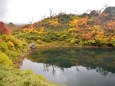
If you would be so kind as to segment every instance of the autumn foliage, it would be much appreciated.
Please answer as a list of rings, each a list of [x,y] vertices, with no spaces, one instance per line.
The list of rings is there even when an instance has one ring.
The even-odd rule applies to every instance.
[[[3,34],[10,35],[11,33],[10,29],[8,28],[7,27],[1,20],[0,23],[0,34]]]
[[[100,11],[96,11],[94,10],[89,13],[85,13],[81,15],[77,14],[72,14],[60,13],[54,16],[47,18],[44,19],[40,21],[36,22],[33,24],[26,25],[20,30],[19,31],[20,34],[18,36],[17,32],[13,33],[17,35],[17,37],[24,38],[29,42],[33,41],[38,43],[42,45],[49,43],[55,43],[57,42],[56,46],[59,45],[59,46],[68,45],[76,45],[74,46],[82,45],[95,46],[104,47],[106,46],[111,47],[115,46],[115,16],[111,16],[110,17],[111,13],[104,12],[100,13]]]

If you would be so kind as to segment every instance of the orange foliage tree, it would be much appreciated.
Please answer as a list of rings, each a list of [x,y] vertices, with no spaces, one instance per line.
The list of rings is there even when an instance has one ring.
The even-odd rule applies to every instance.
[[[115,30],[115,22],[113,21],[114,22],[110,22],[107,24],[107,28]]]
[[[8,28],[7,27],[1,20],[0,23],[0,34],[5,34],[10,35],[11,33],[10,29]]]

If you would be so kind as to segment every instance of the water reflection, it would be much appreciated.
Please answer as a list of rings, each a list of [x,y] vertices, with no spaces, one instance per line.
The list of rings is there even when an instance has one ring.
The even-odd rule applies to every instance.
[[[34,71],[37,75],[38,73],[44,76],[50,81],[52,81],[61,84],[65,84],[68,86],[115,86],[115,49],[104,49],[82,48],[76,49],[78,48],[57,48],[55,49],[44,49],[38,50],[29,55],[27,59],[24,60],[23,65],[21,69],[30,69],[34,70]]]

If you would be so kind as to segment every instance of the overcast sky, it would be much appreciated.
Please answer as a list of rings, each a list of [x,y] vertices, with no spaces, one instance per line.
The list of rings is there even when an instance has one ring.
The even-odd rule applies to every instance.
[[[57,14],[57,13],[61,12],[72,13],[82,13],[88,11],[86,10],[91,10],[96,9],[94,10],[105,8],[103,7],[107,4],[109,6],[115,6],[115,0],[0,0],[0,20],[1,20],[5,22],[22,23],[26,23],[38,21],[43,18],[49,16],[50,12],[49,10],[52,9],[53,13]]]

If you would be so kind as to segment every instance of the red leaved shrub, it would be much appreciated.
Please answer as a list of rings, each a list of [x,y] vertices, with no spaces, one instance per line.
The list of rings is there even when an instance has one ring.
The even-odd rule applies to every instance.
[[[10,29],[8,28],[7,27],[1,20],[0,23],[0,35],[3,34],[10,35],[11,33]]]

